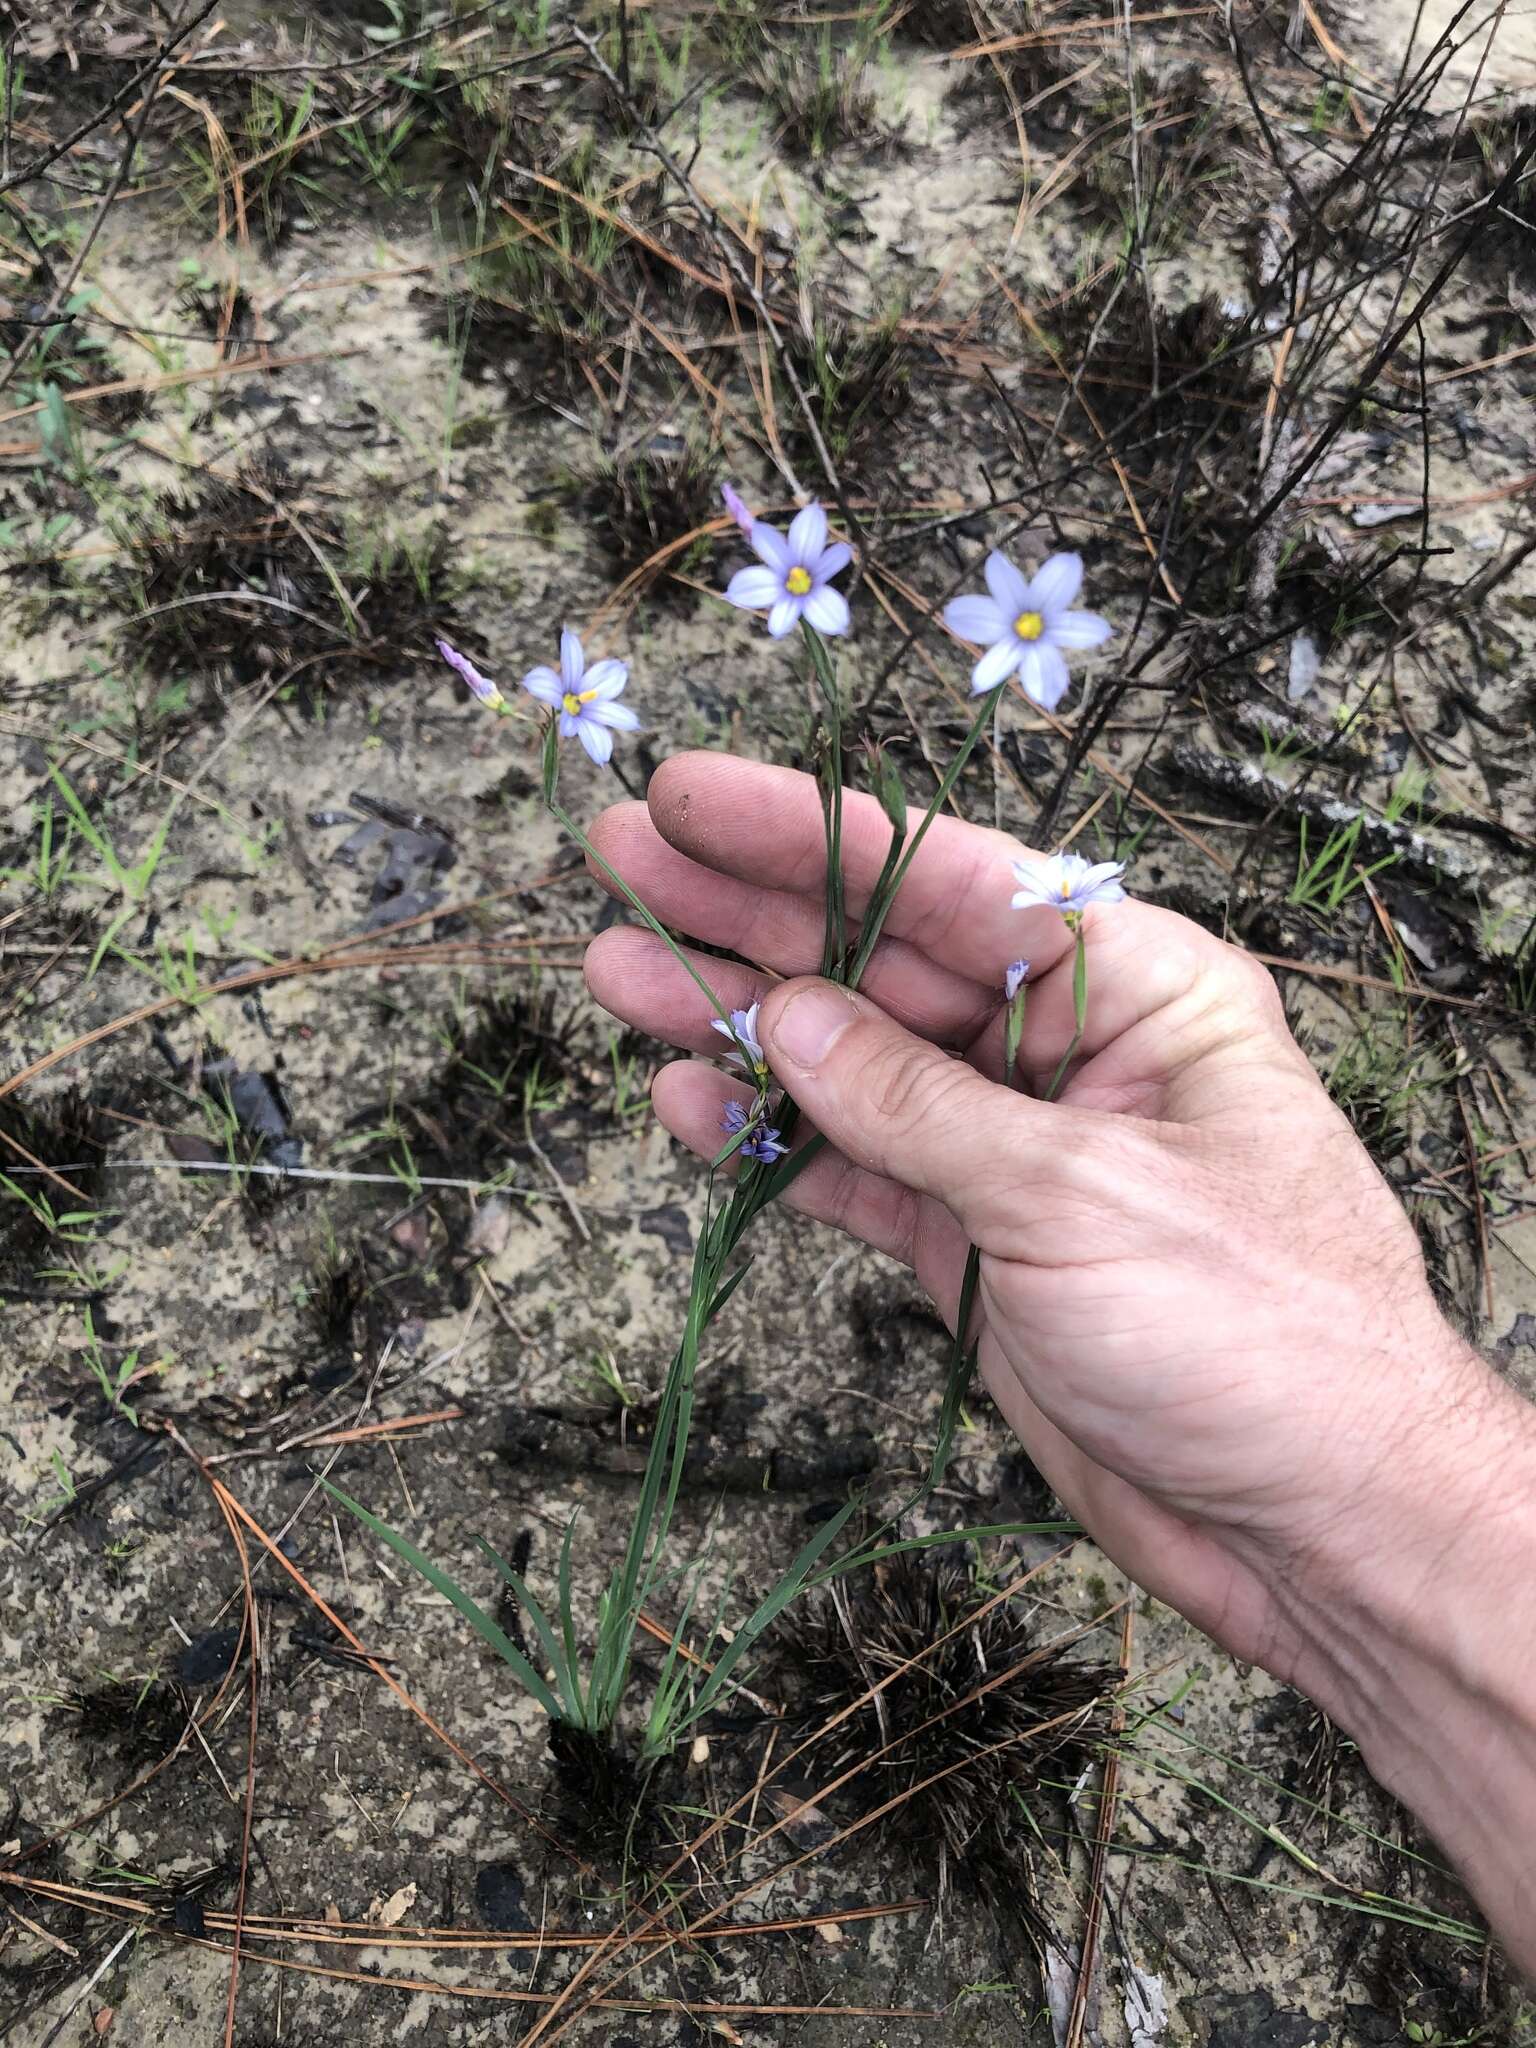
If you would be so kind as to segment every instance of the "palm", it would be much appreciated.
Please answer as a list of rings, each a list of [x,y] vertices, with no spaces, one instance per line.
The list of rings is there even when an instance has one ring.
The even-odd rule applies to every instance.
[[[1257,1208],[1288,1201],[1286,1178],[1252,1166],[1255,1147],[1283,1148],[1310,1119],[1313,1146],[1343,1140],[1339,1178],[1351,1216],[1379,1216],[1384,1242],[1406,1226],[1289,1038],[1269,979],[1231,949],[1174,914],[1132,902],[1088,919],[1089,1018],[1045,1148],[1024,1102],[999,1091],[995,1119],[1019,1124],[1017,1166],[1009,1156],[1007,1198],[980,1220],[903,1183],[899,1163],[830,1148],[791,1185],[793,1203],[908,1264],[952,1325],[969,1241],[981,1246],[979,1358],[990,1392],[1062,1499],[1135,1576],[1254,1656],[1258,1593],[1212,1531],[1242,1527],[1282,1453],[1273,1430],[1287,1400],[1285,1338],[1234,1388],[1231,1365],[1270,1306],[1274,1276],[1238,1244],[1217,1287],[1191,1252],[1191,1223],[1219,1239],[1233,1179]],[[664,923],[758,963],[767,973],[704,955],[695,964],[727,1008],[750,1006],[780,977],[816,973],[822,953],[825,855],[820,802],[810,778],[714,754],[671,760],[653,780],[648,803],[615,806],[598,821],[593,842]],[[1054,911],[1010,909],[1012,840],[941,817],[915,858],[861,986],[901,1026],[1001,1078],[1004,969],[1021,954],[1033,962],[1020,1072],[1029,1093],[1041,1094],[1073,1032],[1071,937]],[[702,1055],[719,1050],[704,997],[660,941],[641,929],[616,929],[593,943],[587,973],[596,998],[633,1025]],[[723,1103],[740,1089],[714,1066],[688,1061],[659,1073],[653,1094],[660,1120],[698,1154],[718,1151]],[[890,828],[873,800],[849,796],[842,824],[847,915],[856,920],[888,848]],[[892,1099],[879,1122],[899,1125],[903,1104]]]

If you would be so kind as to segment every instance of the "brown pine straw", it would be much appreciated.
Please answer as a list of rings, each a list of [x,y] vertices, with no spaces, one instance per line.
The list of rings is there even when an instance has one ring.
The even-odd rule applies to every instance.
[[[496,1797],[583,1874],[590,1874],[590,1866],[569,1847],[515,1795],[502,1786],[477,1760],[464,1750],[391,1674],[382,1660],[374,1655],[241,1503],[170,1424],[161,1425],[195,1465],[227,1519],[233,1515],[283,1569],[323,1617],[389,1689]]]
[[[123,379],[59,393],[65,404],[84,404],[95,399],[126,394],[146,395],[207,381],[265,371],[274,371],[322,361],[336,361],[362,352],[357,348],[341,350],[321,349],[280,356],[260,353],[195,369],[168,372],[148,378]],[[42,400],[0,413],[0,424],[36,415],[44,409]]]
[[[311,1915],[246,1913],[242,1923],[245,1940],[306,1943],[334,1947],[365,1947],[452,1953],[489,1953],[594,1949],[609,1937],[590,1930],[541,1930],[497,1934],[471,1927],[434,1928],[404,1922],[388,1928],[370,1921],[333,1921]],[[915,1897],[895,1902],[879,1902],[769,1920],[726,1922],[699,1934],[700,1942],[742,1940],[770,1934],[794,1934],[921,1911],[932,1901]],[[153,1923],[145,1931],[170,1934],[179,1931],[160,1925],[154,1905],[88,1887],[0,1870],[0,1882],[34,1897],[110,1917]],[[205,1909],[204,1924],[223,1933],[234,1927],[234,1914]],[[658,1945],[674,1938],[662,1930],[641,1938]]]

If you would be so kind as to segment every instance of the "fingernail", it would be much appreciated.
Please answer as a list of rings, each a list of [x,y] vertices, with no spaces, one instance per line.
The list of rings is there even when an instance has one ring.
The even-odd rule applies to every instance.
[[[803,1069],[815,1068],[828,1056],[839,1036],[858,1019],[859,1011],[847,993],[828,984],[819,984],[797,991],[780,1012],[769,1034],[770,1049],[792,1064]]]

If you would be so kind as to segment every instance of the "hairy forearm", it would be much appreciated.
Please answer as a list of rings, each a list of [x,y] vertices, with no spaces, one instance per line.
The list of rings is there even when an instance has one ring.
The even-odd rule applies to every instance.
[[[1299,1572],[1275,1596],[1298,1648],[1294,1680],[1356,1739],[1375,1778],[1417,1815],[1457,1866],[1515,1962],[1536,1975],[1536,1412],[1447,1330],[1428,1341],[1448,1346],[1439,1380],[1451,1396],[1411,1429],[1394,1429],[1381,1469]]]

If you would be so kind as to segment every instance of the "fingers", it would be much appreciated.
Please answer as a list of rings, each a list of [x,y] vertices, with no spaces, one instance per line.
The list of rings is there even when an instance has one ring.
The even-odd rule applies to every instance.
[[[651,818],[662,839],[697,864],[759,890],[803,899],[818,940],[798,971],[819,960],[820,900],[825,878],[825,836],[819,792],[812,776],[715,753],[695,752],[670,758],[653,776],[646,799]],[[1070,949],[1070,941],[1055,912],[1011,910],[1012,862],[1028,852],[1007,835],[942,815],[934,820],[908,872],[884,930],[956,974],[995,991],[1009,962],[1022,955],[1044,969]],[[876,798],[850,791],[844,796],[842,842],[846,897],[852,916],[862,914],[889,848],[892,830]],[[920,823],[921,812],[908,809],[909,831]]]
[[[717,873],[675,850],[658,834],[644,804],[613,805],[592,827],[592,844],[625,879],[659,919],[711,944],[727,946],[782,973],[814,972],[821,960],[824,923],[821,903]],[[909,1028],[947,1043],[967,1044],[997,1006],[998,985],[983,986],[948,972],[920,951],[898,940],[878,946],[864,977],[864,988]],[[722,995],[712,961],[700,964],[705,977]],[[629,1012],[600,993],[598,999],[627,1017]],[[642,1027],[672,1037],[667,1026],[651,1023]]]
[[[1081,1241],[1072,1235],[1073,1216],[1114,1203],[1113,1175],[1099,1185],[1091,1131],[1072,1109],[1034,1102],[985,1079],[972,1067],[903,1029],[867,999],[828,982],[805,979],[778,985],[763,999],[758,1031],[773,1072],[831,1143],[854,1164],[884,1180],[899,1182],[941,1203],[955,1216],[968,1238],[987,1249],[1048,1258],[1081,1256]]]

